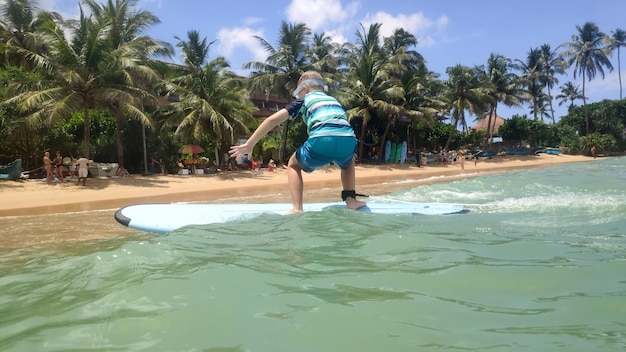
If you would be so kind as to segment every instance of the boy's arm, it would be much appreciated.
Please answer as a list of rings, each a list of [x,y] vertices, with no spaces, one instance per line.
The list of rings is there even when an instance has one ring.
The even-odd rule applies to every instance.
[[[252,150],[259,140],[281,123],[285,121],[289,118],[289,112],[283,108],[265,119],[261,124],[244,144],[237,146],[232,146],[229,152],[230,156],[236,158],[241,155],[247,154],[251,154]]]

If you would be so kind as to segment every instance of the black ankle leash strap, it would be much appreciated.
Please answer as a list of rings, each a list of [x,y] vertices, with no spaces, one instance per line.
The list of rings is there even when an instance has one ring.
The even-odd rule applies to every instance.
[[[343,201],[344,201],[348,198],[355,198],[355,200],[357,196],[362,197],[369,197],[368,195],[360,194],[356,193],[354,190],[350,190],[348,191],[342,191],[341,196]]]

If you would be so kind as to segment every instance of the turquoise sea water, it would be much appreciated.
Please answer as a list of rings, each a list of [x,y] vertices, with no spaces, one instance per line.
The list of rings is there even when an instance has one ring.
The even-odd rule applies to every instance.
[[[473,203],[471,213],[447,216],[399,217],[336,210],[285,217],[268,215],[245,221],[208,227],[189,227],[162,237],[137,233],[106,240],[94,240],[0,250],[0,351],[12,351],[498,351],[623,351],[626,347],[626,158],[611,158],[590,162],[519,171],[423,186],[392,193],[385,197],[410,201]]]

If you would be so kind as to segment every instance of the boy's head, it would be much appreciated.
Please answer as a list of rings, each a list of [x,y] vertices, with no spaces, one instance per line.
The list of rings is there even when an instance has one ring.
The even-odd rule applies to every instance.
[[[297,99],[301,96],[300,95],[304,96],[305,94],[314,90],[323,90],[325,85],[322,76],[318,72],[314,71],[305,71],[301,76],[298,82],[298,86],[293,93],[293,97]]]

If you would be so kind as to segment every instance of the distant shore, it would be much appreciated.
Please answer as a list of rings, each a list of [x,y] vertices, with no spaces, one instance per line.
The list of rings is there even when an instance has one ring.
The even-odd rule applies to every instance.
[[[289,202],[286,173],[283,169],[272,172],[263,170],[259,173],[248,171],[225,172],[209,175],[155,175],[147,176],[133,175],[122,178],[88,178],[86,186],[76,186],[76,179],[49,185],[42,180],[0,181],[0,216],[50,214],[77,211],[108,209],[136,203],[201,201],[227,203],[245,199],[248,203],[252,199],[258,202]],[[451,165],[418,167],[414,165],[394,165],[386,164],[357,166],[357,192],[373,195],[379,195],[400,187],[392,182],[408,181],[416,184],[433,183],[458,178],[476,177],[487,174],[567,163],[593,161],[590,157],[581,156],[540,154],[523,156],[499,156],[489,159],[481,158],[475,166],[473,161],[466,159],[463,171],[459,163]],[[305,187],[305,201],[339,200],[340,185],[338,168],[331,167],[304,175]],[[332,199],[328,199],[334,190],[338,195]]]

